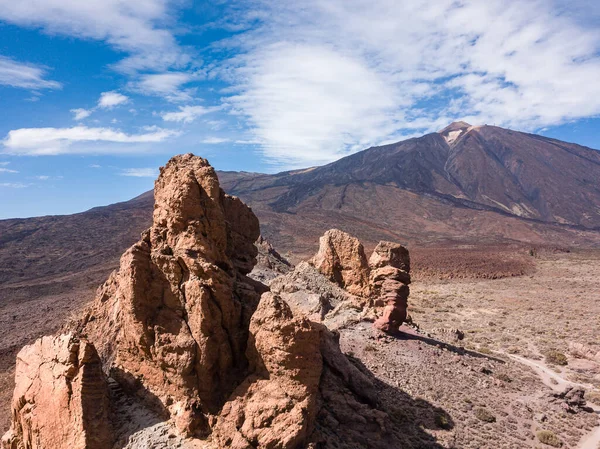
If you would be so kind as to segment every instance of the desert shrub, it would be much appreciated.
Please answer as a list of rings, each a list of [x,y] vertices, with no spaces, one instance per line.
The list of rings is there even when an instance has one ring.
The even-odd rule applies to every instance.
[[[512,378],[510,378],[507,374],[503,373],[499,373],[496,377],[500,380],[508,383],[512,382]]]
[[[450,429],[451,427],[449,420],[447,416],[443,414],[439,414],[435,416],[435,423],[438,428],[446,430]]]
[[[477,408],[475,411],[475,417],[482,421],[486,422],[491,423],[495,422],[496,420],[495,416],[485,408]]]
[[[586,401],[588,401],[592,403],[600,406],[600,391],[596,390],[589,390],[585,393],[585,397]]]
[[[485,346],[481,346],[479,349],[479,352],[483,354],[488,355],[492,354],[492,352],[490,348]]]
[[[548,363],[562,366],[567,365],[568,361],[566,355],[556,350],[550,350],[546,352],[545,357],[546,362]]]
[[[551,431],[545,430],[537,432],[536,436],[539,441],[544,444],[554,447],[562,447],[562,441]]]

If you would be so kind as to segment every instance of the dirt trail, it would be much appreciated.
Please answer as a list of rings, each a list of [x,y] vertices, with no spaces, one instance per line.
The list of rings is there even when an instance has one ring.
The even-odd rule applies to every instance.
[[[566,386],[578,386],[586,388],[593,388],[593,386],[569,381],[564,378],[559,374],[555,372],[542,362],[533,361],[517,355],[511,354],[503,354],[508,357],[524,365],[531,367],[540,377],[543,383],[555,391],[563,391]],[[577,449],[598,449],[600,446],[600,421],[599,424],[589,433],[582,438],[578,444]],[[590,406],[599,417],[600,420],[600,406],[591,405]]]

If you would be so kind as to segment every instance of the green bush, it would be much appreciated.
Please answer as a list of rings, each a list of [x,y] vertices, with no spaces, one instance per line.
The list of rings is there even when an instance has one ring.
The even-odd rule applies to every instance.
[[[451,426],[449,420],[447,416],[443,414],[439,414],[435,416],[435,421],[436,425],[438,428],[447,430],[451,428]]]
[[[496,420],[495,416],[485,408],[479,408],[475,410],[475,417],[482,421],[486,422],[491,423],[495,422]]]
[[[541,431],[537,432],[537,437],[540,442],[547,445],[554,447],[562,447],[563,443],[552,431],[544,430]]]
[[[545,355],[546,362],[548,363],[562,366],[567,365],[568,361],[566,355],[556,350],[549,350]]]

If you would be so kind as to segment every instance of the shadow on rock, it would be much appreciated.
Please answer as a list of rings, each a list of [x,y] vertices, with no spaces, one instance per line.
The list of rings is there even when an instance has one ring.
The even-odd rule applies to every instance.
[[[114,449],[121,449],[129,446],[131,437],[137,433],[161,423],[165,423],[169,418],[169,414],[157,397],[150,392],[136,379],[130,374],[116,368],[112,368],[108,382],[111,404],[111,418],[115,434],[115,442]]]

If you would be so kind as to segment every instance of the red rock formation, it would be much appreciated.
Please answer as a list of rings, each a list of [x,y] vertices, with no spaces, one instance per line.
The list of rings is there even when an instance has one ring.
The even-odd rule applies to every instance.
[[[217,412],[233,389],[245,376],[248,365],[245,353],[248,336],[249,321],[259,299],[254,282],[245,276],[253,267],[257,253],[254,243],[259,235],[258,221],[250,209],[238,199],[225,194],[220,188],[215,171],[204,159],[188,154],[172,158],[161,171],[155,186],[155,208],[152,228],[122,256],[120,267],[98,291],[96,302],[88,317],[84,332],[96,343],[107,370],[119,383],[128,386],[168,411],[180,429],[189,434],[208,432],[206,416]]]
[[[379,302],[385,305],[382,316],[374,322],[374,327],[386,332],[396,332],[407,317],[407,302],[409,294],[410,274],[410,260],[408,250],[399,244],[383,241],[378,244],[369,260],[369,265],[371,269],[370,276],[373,295],[377,297]]]
[[[220,447],[231,447],[237,449],[248,449],[256,447],[298,448],[306,441],[312,429],[317,410],[317,397],[323,364],[320,348],[321,328],[303,317],[296,318],[287,304],[278,297],[271,294],[264,294],[252,319],[250,327],[254,345],[249,348],[249,355],[255,372],[239,386],[221,412],[213,436],[218,442]]]
[[[107,383],[101,368],[101,362],[93,345],[86,341],[79,341],[70,335],[62,335],[58,337],[43,337],[31,345],[24,348],[18,353],[16,371],[16,385],[12,402],[12,411],[13,419],[11,428],[2,440],[2,449],[52,449],[56,448],[91,449],[106,449],[112,447],[112,433],[109,419],[109,407]]]
[[[365,297],[369,296],[369,269],[363,246],[358,239],[342,231],[335,229],[331,229],[324,234],[320,239],[320,245],[317,253],[310,262],[316,268],[324,275],[339,285],[350,293],[355,295]]]
[[[112,436],[107,419],[108,402],[101,364],[121,389],[137,394],[136,407],[157,407],[184,436],[208,437],[220,447],[243,449],[298,449],[332,441],[332,447],[397,447],[387,414],[377,409],[377,394],[372,379],[341,354],[337,335],[292,309],[279,296],[265,292],[265,286],[245,277],[255,264],[258,223],[252,211],[237,199],[222,193],[213,168],[203,159],[190,155],[176,156],[162,169],[154,190],[156,201],[153,225],[122,257],[120,266],[99,289],[93,305],[77,328],[82,344],[69,337],[46,338],[23,350],[18,370],[12,430],[4,437],[4,449],[60,449],[71,447],[86,449],[110,449]],[[322,240],[322,250],[315,260],[318,266],[347,288],[361,292],[366,302],[369,289],[369,268],[359,241],[339,231],[330,231]],[[391,255],[383,269],[403,270]],[[396,281],[386,274],[381,290]]]

